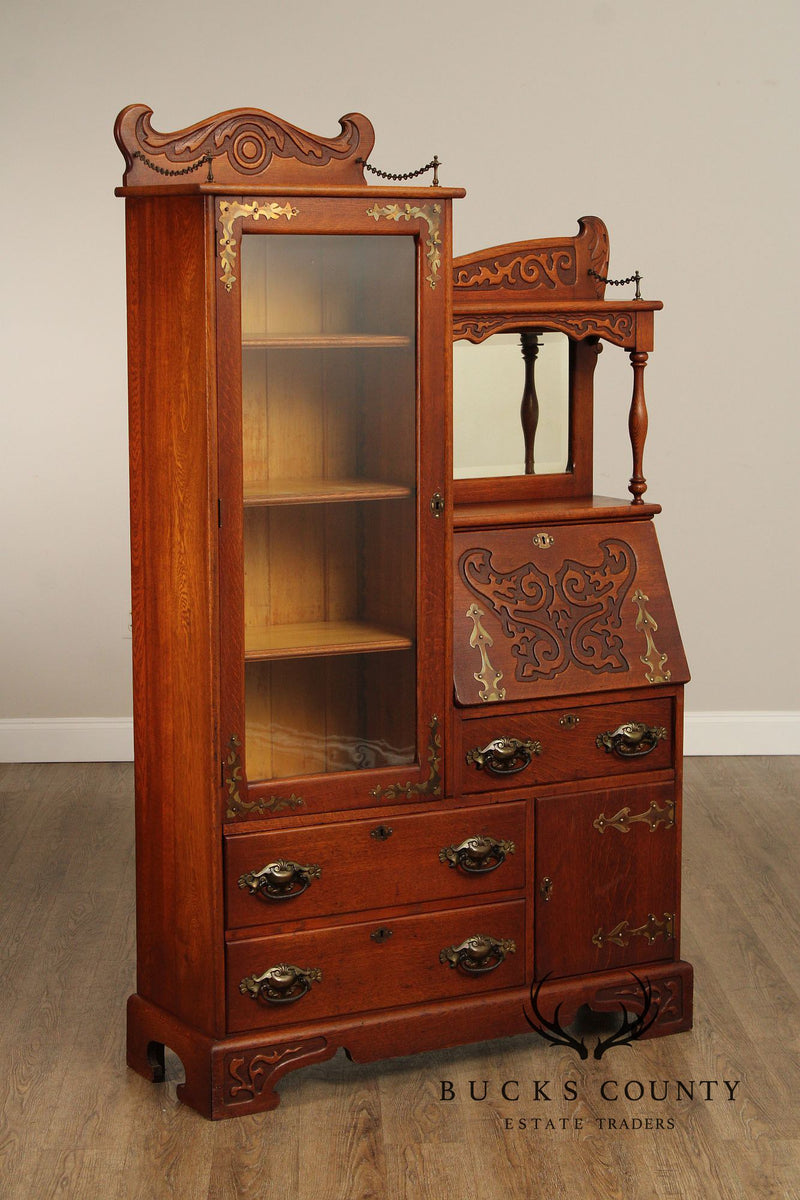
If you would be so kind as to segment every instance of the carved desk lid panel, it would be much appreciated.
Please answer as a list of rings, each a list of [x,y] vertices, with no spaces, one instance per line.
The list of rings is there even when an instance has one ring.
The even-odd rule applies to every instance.
[[[650,521],[552,527],[525,526],[502,530],[472,530],[456,533],[454,540],[454,664],[456,699],[462,706],[688,681],[689,675],[654,529]]]

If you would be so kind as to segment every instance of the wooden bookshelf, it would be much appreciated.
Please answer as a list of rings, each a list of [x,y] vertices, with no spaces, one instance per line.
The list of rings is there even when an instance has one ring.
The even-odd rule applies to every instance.
[[[412,346],[412,338],[404,335],[364,334],[306,334],[302,333],[290,334],[244,334],[242,338],[243,349],[306,349],[310,348],[323,349],[373,348],[406,348]]]
[[[352,478],[348,479],[285,479],[246,481],[244,487],[244,506],[249,507],[300,504],[312,504],[404,498],[412,495],[412,488],[398,484]]]
[[[414,644],[409,637],[378,625],[357,621],[341,620],[279,625],[263,628],[248,628],[245,632],[245,661],[263,661],[295,657],[322,656],[409,649]]]

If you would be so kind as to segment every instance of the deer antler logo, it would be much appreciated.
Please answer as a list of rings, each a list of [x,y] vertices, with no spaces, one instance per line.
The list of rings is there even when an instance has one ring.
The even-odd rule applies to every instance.
[[[658,1018],[659,1012],[658,1000],[654,1002],[650,982],[640,979],[634,972],[630,972],[641,994],[641,1012],[630,1015],[623,1002],[619,1002],[622,1020],[618,1028],[606,1038],[598,1038],[593,1053],[594,1059],[599,1060],[607,1050],[615,1046],[630,1045],[633,1041],[642,1037]],[[539,981],[535,989],[531,988],[531,1006],[539,1022],[538,1026],[525,1012],[526,1020],[533,1030],[552,1044],[566,1046],[574,1049],[582,1060],[588,1058],[589,1052],[583,1037],[579,1040],[562,1027],[559,1020],[562,1003],[556,1006],[552,1020],[548,1020],[542,1013],[538,1003],[540,990],[549,977],[549,973]]]

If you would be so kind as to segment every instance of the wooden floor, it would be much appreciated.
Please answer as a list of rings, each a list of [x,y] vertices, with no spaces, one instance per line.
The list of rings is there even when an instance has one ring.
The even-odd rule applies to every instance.
[[[177,1059],[168,1083],[153,1086],[125,1068],[124,1001],[134,982],[132,770],[128,765],[0,766],[2,833],[0,840],[0,1048],[0,1194],[4,1200],[174,1198],[189,1200],[257,1197],[298,1200],[560,1200],[680,1198],[704,1200],[789,1200],[800,1197],[800,937],[800,759],[689,759],[686,774],[683,952],[697,971],[694,1032],[611,1050],[599,1062],[547,1045],[536,1035],[365,1066],[350,1064],[341,1054],[329,1062],[288,1076],[279,1084],[283,1104],[270,1114],[211,1124],[176,1102]],[[604,1080],[642,1081],[649,1094],[650,1081],[695,1081],[695,1100],[603,1100],[597,1093]],[[520,1102],[504,1101],[498,1091],[506,1080],[519,1080]],[[470,1100],[469,1080],[490,1084],[486,1101]],[[535,1098],[535,1081],[549,1080],[550,1102]],[[440,1101],[440,1080],[453,1081],[455,1100]],[[560,1094],[566,1081],[574,1080],[580,1097],[570,1102]],[[721,1081],[707,1101],[699,1080]],[[505,1129],[505,1119],[529,1121],[527,1129]],[[740,1081],[731,1102],[722,1081]]]

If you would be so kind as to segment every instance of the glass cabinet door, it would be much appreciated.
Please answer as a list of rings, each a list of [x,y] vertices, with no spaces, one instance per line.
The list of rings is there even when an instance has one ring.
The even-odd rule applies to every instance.
[[[244,612],[244,753],[248,783],[412,764],[416,757],[416,588],[416,251],[413,237],[244,235],[240,241]]]

